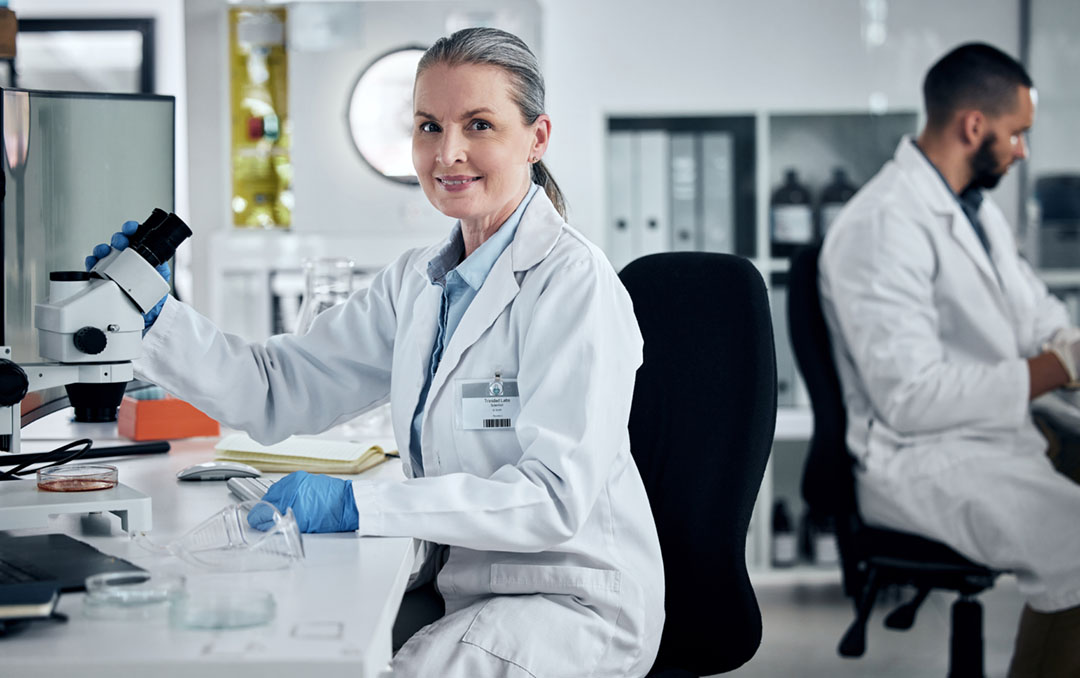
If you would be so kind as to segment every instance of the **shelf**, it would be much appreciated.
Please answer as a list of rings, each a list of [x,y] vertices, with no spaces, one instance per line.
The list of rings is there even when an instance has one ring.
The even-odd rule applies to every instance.
[[[786,585],[796,584],[805,585],[840,585],[842,580],[839,565],[821,566],[806,564],[801,564],[790,567],[778,568],[771,567],[749,569],[749,576],[753,586]]]
[[[813,412],[808,408],[778,407],[774,441],[808,441],[813,433]]]
[[[1080,269],[1043,269],[1036,272],[1038,276],[1048,287],[1054,288],[1071,287],[1080,287]]]
[[[786,273],[790,265],[790,260],[786,258],[770,258],[766,259],[758,258],[753,261],[768,282],[770,273]]]

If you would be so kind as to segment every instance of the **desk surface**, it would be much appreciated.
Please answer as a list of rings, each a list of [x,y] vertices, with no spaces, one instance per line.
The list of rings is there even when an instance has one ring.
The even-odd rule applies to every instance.
[[[391,629],[414,559],[413,541],[406,538],[362,538],[354,534],[304,535],[306,559],[288,570],[241,574],[210,574],[175,558],[153,554],[131,541],[119,527],[119,519],[109,514],[56,516],[47,530],[16,530],[11,535],[61,531],[154,572],[182,573],[191,587],[220,585],[272,590],[277,604],[276,618],[269,625],[246,630],[200,631],[172,628],[165,617],[135,622],[90,619],[83,612],[83,594],[63,594],[57,609],[70,617],[68,623],[34,623],[14,637],[0,639],[0,676],[80,678],[130,676],[255,676],[316,674],[328,677],[372,678],[385,668],[391,656]],[[174,474],[183,467],[212,458],[214,438],[176,442],[169,454],[111,460],[119,469],[120,481],[151,496],[154,526],[149,537],[163,544],[181,535],[234,499],[223,482],[177,482]],[[401,478],[400,463],[394,459],[358,477],[389,482]],[[80,425],[78,434],[108,439],[108,430]],[[49,431],[48,437],[66,435],[64,419],[59,428]],[[67,411],[52,416],[71,416]]]

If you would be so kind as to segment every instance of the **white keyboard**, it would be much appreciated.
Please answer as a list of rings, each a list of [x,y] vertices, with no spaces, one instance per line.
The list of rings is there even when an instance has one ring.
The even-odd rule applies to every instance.
[[[259,500],[263,497],[273,483],[274,482],[261,477],[235,477],[227,480],[227,485],[233,495],[237,497],[242,501]]]

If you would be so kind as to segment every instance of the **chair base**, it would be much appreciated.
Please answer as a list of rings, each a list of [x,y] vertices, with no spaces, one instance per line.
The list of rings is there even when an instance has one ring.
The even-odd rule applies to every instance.
[[[971,596],[962,595],[952,604],[951,615],[952,632],[950,644],[950,663],[949,678],[984,678],[984,651],[982,630],[983,624],[983,613],[981,604]]]
[[[984,678],[983,614],[981,605],[974,597],[975,593],[963,590],[951,607],[950,664],[948,678]],[[866,626],[884,579],[877,568],[871,568],[868,572],[863,591],[856,608],[856,617],[843,636],[837,650],[841,656],[854,658],[864,655],[866,647]],[[929,593],[930,587],[919,587],[915,597],[892,612],[886,619],[886,626],[898,630],[906,630],[912,626],[918,608]]]
[[[930,587],[920,587],[912,600],[894,609],[886,618],[884,623],[886,627],[895,630],[908,630],[913,626],[918,609],[927,597],[930,591]]]

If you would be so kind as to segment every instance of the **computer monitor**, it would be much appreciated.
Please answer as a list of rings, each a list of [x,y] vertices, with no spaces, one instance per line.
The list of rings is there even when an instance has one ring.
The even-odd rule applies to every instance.
[[[0,186],[0,223],[3,270],[0,283],[3,317],[0,326],[0,345],[11,346],[13,359],[20,363],[41,361],[33,316],[35,304],[46,300],[49,272],[61,270],[84,270],[84,260],[95,244],[106,242],[125,220],[144,220],[156,206],[170,212],[174,205],[175,130],[175,99],[170,96],[39,91],[1,88],[0,93],[0,160],[3,166],[3,182]],[[22,424],[68,405],[63,387],[29,393],[22,403]]]

